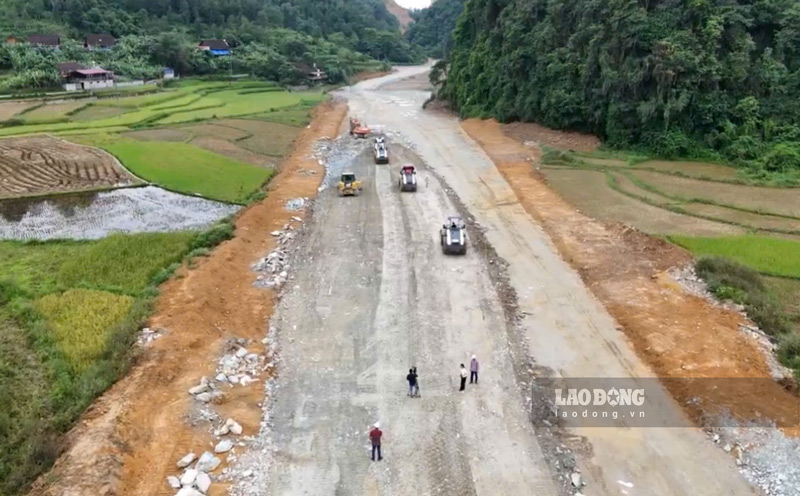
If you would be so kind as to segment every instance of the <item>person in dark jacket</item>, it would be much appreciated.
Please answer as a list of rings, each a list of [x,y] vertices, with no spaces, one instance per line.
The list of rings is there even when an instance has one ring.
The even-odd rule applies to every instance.
[[[369,436],[371,441],[372,449],[372,461],[376,461],[376,452],[377,454],[377,460],[380,461],[382,460],[381,449],[381,444],[382,432],[379,427],[379,423],[376,422],[373,429],[370,431]]]
[[[473,384],[473,381],[476,385],[478,383],[478,379],[479,363],[476,357],[476,355],[472,355],[470,363],[470,384]]]
[[[411,368],[406,378],[408,382],[409,386],[408,396],[413,397],[417,394],[417,378],[414,372],[414,368]]]
[[[415,395],[416,397],[420,397],[420,390],[419,379],[416,367],[413,367],[412,370],[415,382]]]

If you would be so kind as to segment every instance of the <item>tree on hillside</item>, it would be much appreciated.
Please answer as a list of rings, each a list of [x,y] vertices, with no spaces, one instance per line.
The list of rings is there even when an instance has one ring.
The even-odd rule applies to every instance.
[[[795,98],[800,80],[800,4],[793,0],[611,0],[469,0],[455,30],[450,73],[442,93],[465,114],[492,115],[502,120],[533,120],[552,127],[594,132],[615,146],[639,146],[665,156],[707,155],[717,153],[764,171],[799,166],[800,148],[795,144],[800,132],[800,101]]]

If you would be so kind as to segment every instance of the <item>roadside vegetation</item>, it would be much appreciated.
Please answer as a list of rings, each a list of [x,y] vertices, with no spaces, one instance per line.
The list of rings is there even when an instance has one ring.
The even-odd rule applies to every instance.
[[[58,455],[62,436],[97,396],[125,373],[135,358],[134,343],[137,331],[150,314],[158,285],[172,277],[179,265],[206,255],[214,246],[233,236],[233,225],[225,220],[204,232],[115,235],[96,241],[0,242],[0,390],[5,406],[0,411],[0,495],[21,495],[34,478],[50,467]],[[273,176],[277,162],[290,150],[294,139],[309,122],[311,109],[324,97],[321,92],[290,93],[270,83],[249,80],[232,83],[185,80],[162,91],[95,100],[78,105],[16,105],[0,134],[15,135],[46,131],[72,141],[109,150],[133,173],[165,188],[221,201],[243,204],[263,197],[263,186]],[[29,124],[50,118],[50,123]]]
[[[18,43],[0,45],[0,70],[7,70],[0,79],[0,91],[26,91],[57,88],[61,83],[56,63],[73,61],[89,65],[96,64],[115,72],[117,79],[134,80],[160,78],[164,67],[170,67],[181,76],[219,76],[244,73],[286,84],[303,84],[308,76],[298,67],[316,65],[326,73],[331,83],[338,84],[360,71],[379,69],[385,62],[406,63],[423,61],[422,50],[402,39],[397,19],[386,10],[382,0],[356,0],[334,3],[322,9],[311,0],[249,0],[224,4],[208,0],[190,0],[174,5],[152,0],[125,3],[108,0],[57,2],[52,5],[21,0],[11,0],[4,3],[4,15],[0,23],[4,34],[16,36]],[[82,38],[89,33],[109,33],[117,38],[117,43],[109,50],[84,50]],[[32,33],[52,33],[61,36],[60,50],[41,49],[24,43],[25,36]],[[224,39],[233,49],[231,56],[219,57],[196,49],[201,39]]]
[[[642,151],[650,155],[669,159],[686,158],[726,161],[742,169],[748,179],[778,185],[797,184],[800,179],[800,101],[793,97],[800,68],[800,38],[795,31],[800,12],[792,1],[764,0],[755,9],[751,2],[637,2],[553,1],[522,9],[511,0],[467,2],[455,29],[446,80],[440,94],[465,116],[495,117],[502,121],[533,121],[552,128],[585,131],[600,137],[610,147]]]
[[[232,236],[232,224],[223,222],[205,232],[182,232],[155,234],[115,235],[96,241],[0,242],[0,390],[4,403],[0,416],[0,494],[21,494],[34,477],[50,466],[59,453],[59,438],[93,400],[124,373],[132,362],[136,332],[148,314],[159,284],[168,278],[183,260],[209,249]]]

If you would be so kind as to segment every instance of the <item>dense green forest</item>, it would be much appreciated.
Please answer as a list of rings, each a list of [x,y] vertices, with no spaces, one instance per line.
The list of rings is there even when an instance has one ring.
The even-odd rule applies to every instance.
[[[86,33],[109,33],[121,39],[116,48],[108,53],[81,54],[77,42],[66,43],[60,52],[48,53],[25,45],[7,45],[0,50],[0,65],[14,71],[15,76],[0,83],[0,89],[46,86],[59,82],[53,61],[77,60],[104,64],[125,78],[157,77],[161,66],[171,66],[184,75],[239,71],[288,83],[302,81],[303,75],[294,68],[293,62],[317,63],[336,82],[370,62],[410,63],[423,60],[423,52],[402,38],[397,20],[388,12],[380,0],[206,0],[4,0],[0,26],[4,33],[20,37],[33,33],[59,34],[64,39],[81,40]],[[199,39],[224,38],[235,48],[233,57],[222,60],[194,51]]]
[[[465,115],[494,116],[501,120],[527,120],[558,128],[582,130],[597,134],[613,146],[642,148],[666,157],[701,156],[722,158],[747,166],[755,176],[787,179],[800,171],[800,31],[800,4],[795,0],[468,0],[455,31],[448,78],[441,93]]]
[[[426,9],[410,11],[410,15],[414,21],[405,34],[407,40],[424,48],[428,56],[435,58],[443,58],[452,45],[452,35],[458,18],[463,11],[465,0],[436,0]]]

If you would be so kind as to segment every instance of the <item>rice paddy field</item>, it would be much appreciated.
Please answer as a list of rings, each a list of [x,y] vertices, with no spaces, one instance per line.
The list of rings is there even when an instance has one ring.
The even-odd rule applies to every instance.
[[[160,283],[171,277],[176,268],[233,235],[229,218],[261,190],[310,118],[310,111],[324,96],[319,92],[290,93],[265,82],[241,81],[234,83],[183,81],[175,86],[131,97],[120,91],[115,97],[52,102],[34,101],[0,102],[0,217],[0,395],[4,403],[0,419],[0,494],[17,494],[56,459],[59,439],[93,400],[125,372],[132,361],[136,333],[148,315]]]
[[[548,182],[563,198],[588,215],[604,221],[625,223],[653,235],[666,238],[690,251],[697,257],[720,257],[735,261],[760,273],[765,285],[796,329],[800,333],[800,188],[780,188],[751,184],[734,168],[722,164],[652,160],[616,152],[566,152],[549,148],[544,151],[541,172]]]

